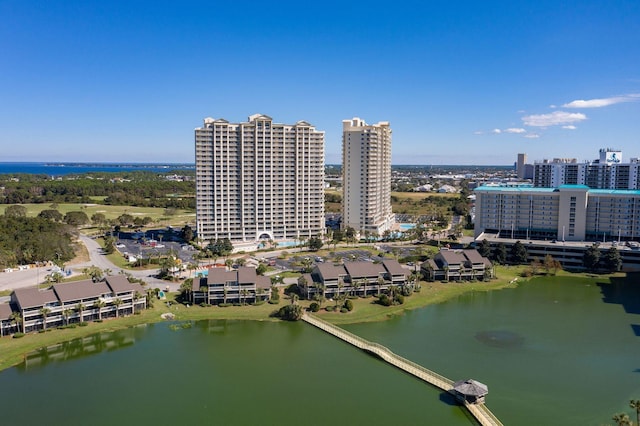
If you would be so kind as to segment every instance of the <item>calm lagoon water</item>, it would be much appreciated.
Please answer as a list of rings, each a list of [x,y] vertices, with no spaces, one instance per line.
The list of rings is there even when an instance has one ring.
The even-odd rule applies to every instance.
[[[31,355],[24,365],[0,372],[0,409],[3,424],[144,424],[296,424],[399,424],[472,425],[465,412],[439,391],[319,331],[306,324],[232,321],[201,321],[192,328],[172,331],[167,322],[88,338]],[[613,412],[628,411],[628,399],[640,399],[640,291],[629,282],[601,285],[577,279],[534,280],[515,289],[469,294],[448,302],[420,309],[382,323],[349,325],[344,327],[366,338],[384,344],[396,352],[454,380],[470,377],[489,385],[488,406],[507,425],[598,425],[610,423]]]

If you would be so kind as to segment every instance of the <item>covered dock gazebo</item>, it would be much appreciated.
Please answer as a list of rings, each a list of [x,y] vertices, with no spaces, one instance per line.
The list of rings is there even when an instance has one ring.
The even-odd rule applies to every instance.
[[[459,401],[476,404],[484,403],[484,399],[488,392],[488,387],[484,384],[472,379],[457,381],[453,385],[452,393],[453,393]]]

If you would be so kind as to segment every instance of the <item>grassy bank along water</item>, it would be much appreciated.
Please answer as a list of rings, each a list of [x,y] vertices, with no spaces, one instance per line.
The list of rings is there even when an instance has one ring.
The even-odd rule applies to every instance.
[[[169,307],[166,301],[156,300],[153,307],[134,315],[115,319],[109,319],[102,322],[90,322],[84,327],[48,330],[43,333],[31,333],[17,339],[7,336],[0,338],[0,370],[16,365],[23,361],[24,355],[36,349],[87,336],[96,333],[163,321],[161,315],[169,312],[173,314],[176,321],[194,321],[212,319],[222,319],[276,321],[269,315],[281,306],[291,302],[287,297],[281,297],[279,305],[268,304],[224,307],[211,306],[207,307],[182,305],[174,302],[176,294],[170,294],[168,302],[172,302]],[[385,307],[375,303],[375,297],[352,299],[354,310],[348,313],[320,311],[316,314],[333,324],[344,324],[364,322],[382,321],[397,315],[402,315],[405,311],[420,308],[431,304],[444,302],[468,292],[493,290],[516,287],[524,279],[520,277],[526,266],[511,267],[497,266],[496,273],[498,278],[488,282],[422,282],[422,290],[406,298],[404,304]],[[604,276],[595,276],[587,274],[571,274],[561,271],[558,275],[579,275],[601,280]],[[301,300],[297,302],[306,308],[312,301]],[[333,305],[333,301],[324,301],[323,307]]]

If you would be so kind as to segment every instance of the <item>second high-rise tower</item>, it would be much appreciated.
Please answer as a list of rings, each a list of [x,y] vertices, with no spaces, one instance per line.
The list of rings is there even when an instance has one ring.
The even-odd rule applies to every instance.
[[[367,125],[364,120],[356,117],[343,121],[343,142],[342,147],[343,183],[342,224],[343,228],[351,227],[358,232],[381,236],[384,232],[391,229],[394,223],[394,217],[391,207],[391,130],[389,122],[382,122],[372,125]]]

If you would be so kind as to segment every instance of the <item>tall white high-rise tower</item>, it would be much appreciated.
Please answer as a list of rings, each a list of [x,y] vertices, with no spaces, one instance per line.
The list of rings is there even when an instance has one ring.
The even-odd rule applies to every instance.
[[[391,207],[391,136],[392,132],[388,122],[382,122],[372,125],[368,125],[361,119],[356,117],[350,120],[343,120],[343,150],[342,154],[343,180],[342,224],[343,228],[350,227],[357,231],[380,235],[391,228],[394,223],[394,217]]]
[[[303,120],[291,125],[274,123],[271,117],[257,114],[249,117],[248,122],[231,123],[223,119],[205,118],[203,127],[195,129],[197,236],[204,241],[221,238],[227,238],[234,242],[250,243],[265,240],[291,240],[324,234],[324,133]]]

